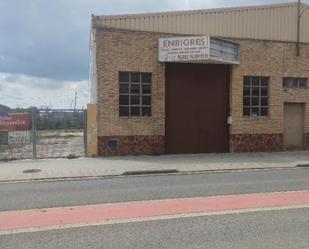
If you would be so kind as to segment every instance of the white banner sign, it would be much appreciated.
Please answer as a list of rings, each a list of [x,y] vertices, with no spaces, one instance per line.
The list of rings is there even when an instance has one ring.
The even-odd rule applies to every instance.
[[[11,144],[23,144],[30,143],[30,131],[10,131],[8,134],[8,143]]]
[[[209,54],[210,48],[209,50],[210,38],[207,36],[196,36],[192,37],[185,37],[163,38],[159,39],[159,62],[165,62],[198,61],[205,60],[209,59]]]

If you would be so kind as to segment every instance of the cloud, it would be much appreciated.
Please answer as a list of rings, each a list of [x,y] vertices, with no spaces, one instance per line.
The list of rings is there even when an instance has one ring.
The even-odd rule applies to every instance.
[[[59,0],[55,1],[41,0],[0,0],[0,7],[1,11],[0,32],[0,104],[8,103],[12,106],[21,105],[39,105],[46,102],[56,107],[62,106],[68,108],[74,91],[78,91],[80,98],[80,103],[86,103],[87,95],[88,64],[89,66],[88,52],[91,14],[100,15],[166,11],[190,9],[225,7],[244,5],[251,5],[283,2],[280,0],[160,0]],[[70,98],[58,101],[56,97],[52,100],[50,96],[59,96],[63,93],[70,94]],[[41,101],[34,101],[37,97]]]
[[[13,82],[12,83],[17,81],[18,77],[18,75],[14,74],[9,74],[11,75],[7,75],[5,78],[5,81],[9,82]]]
[[[35,77],[23,75],[15,75],[0,73],[0,104],[6,105],[10,107],[24,107],[35,106],[39,107],[46,106],[50,106],[53,108],[72,108],[72,102],[75,96],[76,91],[78,98],[77,105],[78,108],[84,108],[88,102],[88,80],[76,81],[58,81],[51,79]],[[10,82],[11,77],[16,78],[14,82]]]
[[[281,2],[282,0],[234,0],[229,1],[223,0],[120,0],[59,0],[55,1],[37,0],[0,0],[1,15],[0,30],[0,72],[4,72],[14,74],[22,74],[59,80],[84,80],[88,78],[88,53],[90,21],[91,14],[101,15],[142,12],[165,11],[185,9],[208,8],[262,3]]]

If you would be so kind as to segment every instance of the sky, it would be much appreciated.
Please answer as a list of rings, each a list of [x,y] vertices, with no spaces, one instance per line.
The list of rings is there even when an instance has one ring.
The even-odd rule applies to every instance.
[[[84,108],[89,101],[88,88],[89,48],[89,41],[91,14],[102,15],[182,10],[252,5],[273,3],[292,2],[288,0],[0,0],[0,104],[12,107],[27,107],[31,106],[57,108],[73,108],[75,92],[77,92],[77,108]]]

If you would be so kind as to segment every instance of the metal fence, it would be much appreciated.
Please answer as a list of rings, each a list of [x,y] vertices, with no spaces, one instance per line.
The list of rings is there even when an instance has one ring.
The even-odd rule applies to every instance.
[[[0,115],[0,160],[3,161],[21,159],[28,159],[32,158],[36,159],[47,158],[61,158],[66,157],[71,158],[80,157],[85,155],[85,126],[86,112],[85,110],[47,109],[32,109],[27,112],[15,113],[9,113],[4,115]]]

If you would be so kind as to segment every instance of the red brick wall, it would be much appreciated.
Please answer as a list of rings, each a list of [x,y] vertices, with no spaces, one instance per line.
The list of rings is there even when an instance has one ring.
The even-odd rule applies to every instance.
[[[155,136],[148,135],[150,136],[98,136],[98,156],[113,156],[134,155],[157,155],[164,154],[165,148],[165,141],[164,136]],[[114,139],[118,140],[118,148],[109,148],[107,144],[109,139]]]
[[[281,134],[232,134],[234,135],[230,135],[230,142],[231,152],[274,152],[283,150],[283,135]]]

